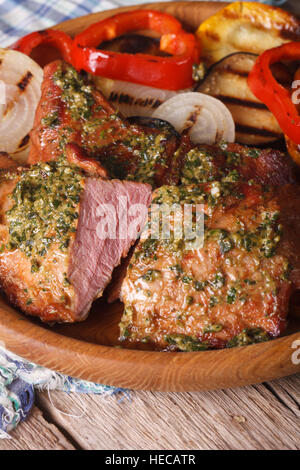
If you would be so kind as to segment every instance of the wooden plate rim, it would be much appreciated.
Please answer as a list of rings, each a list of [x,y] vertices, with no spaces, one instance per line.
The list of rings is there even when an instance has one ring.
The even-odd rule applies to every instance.
[[[223,350],[185,353],[177,352],[173,353],[122,349],[94,344],[58,334],[29,321],[12,308],[0,306],[1,323],[0,339],[11,351],[48,368],[54,368],[60,372],[80,378],[119,387],[158,391],[192,391],[234,387],[257,383],[289,375],[300,372],[300,365],[293,364],[292,355],[295,350],[292,347],[295,341],[300,341],[300,332],[268,342],[250,346]]]

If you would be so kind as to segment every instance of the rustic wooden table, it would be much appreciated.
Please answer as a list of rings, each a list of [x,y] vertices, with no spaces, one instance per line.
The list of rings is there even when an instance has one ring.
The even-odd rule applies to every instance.
[[[0,450],[35,450],[114,449],[118,450],[147,449],[151,450],[240,449],[300,449],[300,375],[271,382],[232,390],[192,393],[171,393],[131,392],[129,398],[120,394],[105,398],[101,397],[59,393],[37,393],[36,403],[28,420],[20,425],[11,435],[12,439],[0,441]],[[300,15],[300,0],[289,0],[287,4],[287,8]]]
[[[12,439],[0,441],[0,449],[17,450],[37,449],[41,450],[108,449],[120,450],[145,449],[153,450],[238,449],[296,450],[300,448],[299,428],[300,424],[300,375],[272,382],[233,390],[192,393],[169,393],[131,392],[129,399],[121,395],[105,398],[93,396],[71,395],[55,392],[37,394],[36,404],[28,420],[19,426],[11,435]],[[73,418],[61,413],[73,414]]]

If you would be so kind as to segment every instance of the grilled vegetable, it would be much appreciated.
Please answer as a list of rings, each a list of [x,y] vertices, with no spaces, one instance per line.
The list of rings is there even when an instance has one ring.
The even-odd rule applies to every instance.
[[[29,133],[33,124],[36,108],[40,98],[43,73],[41,67],[26,55],[20,52],[4,49],[0,49],[0,79],[1,83],[0,126],[0,152],[7,152],[11,157],[20,162],[25,162],[27,158],[29,150]]]
[[[98,76],[92,75],[91,77],[96,86],[113,106],[117,108],[125,117],[132,116],[151,116],[156,108],[168,99],[174,96],[181,91],[176,91],[164,90],[147,86],[119,80],[113,80]]]
[[[103,41],[98,47],[100,49],[117,52],[124,53],[135,54],[140,53],[160,56],[161,55],[165,56],[169,55],[160,50],[160,43],[159,38],[150,37],[137,34],[126,34],[107,41]]]
[[[285,138],[287,149],[290,155],[297,165],[300,166],[300,145],[294,142],[286,135],[285,134]],[[294,91],[295,95],[292,97],[294,98],[297,109],[299,110],[299,95],[300,73],[300,68],[298,68],[294,77],[294,89],[296,86],[296,90]],[[300,313],[300,309],[299,307],[299,311]]]
[[[135,11],[121,13],[92,25],[74,38],[72,52],[72,64],[78,69],[82,69],[94,74],[114,79],[120,79],[155,87],[171,90],[176,90],[192,86],[192,68],[194,63],[199,61],[200,49],[199,44],[194,34],[187,33],[182,28],[180,23],[171,15],[151,10],[133,10]],[[99,43],[116,38],[121,35],[137,30],[147,29],[160,34],[160,50],[172,56],[168,57],[155,56],[144,54],[132,54],[95,49]]]
[[[67,62],[71,63],[71,55],[72,41],[71,37],[62,31],[47,29],[49,30],[36,31],[25,36],[18,40],[12,47],[12,49],[19,51],[30,56],[34,48],[42,44],[48,44],[54,47],[59,50],[63,58]]]
[[[234,2],[210,17],[200,25],[196,33],[202,44],[202,58],[210,65],[218,61],[232,53],[245,51],[259,54],[268,49],[275,47],[292,40],[300,40],[300,25],[299,20],[289,13],[281,9],[254,2]]]
[[[283,87],[274,77],[271,69],[271,65],[284,61],[300,61],[300,42],[291,42],[264,52],[257,60],[248,77],[248,83],[250,88],[257,98],[261,99],[272,112],[276,118],[282,130],[292,141],[299,145],[300,143],[300,115],[289,90]]]
[[[216,97],[224,103],[230,111],[233,117],[236,128],[236,141],[240,143],[255,145],[266,144],[277,140],[281,137],[282,132],[274,116],[262,102],[254,96],[249,87],[247,81],[248,75],[254,65],[257,58],[256,54],[246,53],[235,53],[228,56],[212,66],[209,70],[204,80],[197,85],[197,91]]]
[[[153,115],[153,117],[169,121],[179,133],[185,132],[189,135],[193,143],[198,144],[202,143],[211,144],[222,141],[229,142],[234,142],[235,136],[235,128],[233,119],[230,112],[221,101],[202,93],[190,92],[177,95],[171,98],[157,108]]]

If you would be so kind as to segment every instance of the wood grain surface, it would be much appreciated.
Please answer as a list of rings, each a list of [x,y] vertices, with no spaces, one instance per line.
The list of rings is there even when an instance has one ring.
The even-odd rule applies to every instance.
[[[240,388],[216,391],[187,393],[131,392],[129,397],[118,395],[105,398],[101,397],[72,394],[68,395],[60,392],[39,393],[36,402],[36,406],[27,422],[20,425],[11,435],[12,439],[8,441],[0,441],[0,450],[9,449],[43,449],[47,450],[68,449],[103,450],[107,449],[122,450],[245,450],[300,450],[299,432],[300,416],[300,375],[264,384]]]
[[[43,413],[39,408],[35,406],[30,415],[30,418],[21,424],[19,428],[21,432],[16,431],[11,435],[11,439],[0,440],[0,450],[44,450],[48,449],[55,450],[74,450],[75,448],[71,443],[59,430],[57,426],[49,422],[44,418]]]

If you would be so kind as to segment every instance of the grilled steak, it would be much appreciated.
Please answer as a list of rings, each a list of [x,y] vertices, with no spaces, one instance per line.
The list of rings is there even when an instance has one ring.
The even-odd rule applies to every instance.
[[[170,238],[152,238],[148,223],[136,248],[122,286],[122,299],[126,306],[121,322],[121,338],[134,342],[148,342],[157,348],[188,351],[248,344],[279,336],[285,329],[290,295],[300,282],[300,217],[299,213],[300,187],[291,185],[268,188],[257,184],[213,183],[177,187],[165,186],[155,191],[153,201],[157,206],[150,220],[158,220],[158,212],[163,204],[192,204],[195,212],[195,204],[203,204],[205,217],[204,247],[190,247],[182,237],[175,237],[174,226],[174,215],[172,216]]]
[[[42,162],[27,169],[21,168],[1,172],[0,177],[0,284],[10,301],[26,313],[37,316],[48,322],[70,322],[83,320],[87,315],[93,300],[101,295],[111,276],[114,267],[118,265],[136,239],[147,217],[140,207],[140,213],[133,213],[134,203],[148,207],[151,199],[151,186],[132,182],[122,182],[118,180],[107,180],[93,175],[89,176],[78,167],[61,159],[56,161]],[[129,222],[130,232],[123,227],[120,221]],[[109,227],[112,231],[112,235],[106,235]]]
[[[232,182],[253,180],[255,182],[263,184],[281,185],[295,182],[295,166],[289,156],[277,150],[252,148],[233,143],[222,143],[218,145],[205,145],[191,146],[190,142],[184,136],[180,147],[175,154],[170,170],[167,174],[165,180],[166,184],[195,184],[203,182],[216,181]]]
[[[92,86],[85,77],[78,74],[72,66],[63,62],[57,61],[45,67],[41,99],[36,114],[33,129],[31,133],[31,149],[29,157],[29,163],[35,163],[41,161],[57,160],[67,144],[72,143],[76,144],[83,156],[92,158],[101,163],[107,170],[110,177],[140,181],[154,185],[162,184],[164,174],[167,170],[166,161],[170,160],[179,144],[179,137],[163,128],[157,129],[130,123],[123,119],[119,115],[104,98],[101,93]]]
[[[264,150],[245,147],[235,144],[207,145],[193,146],[186,135],[181,138],[166,125],[151,125],[151,119],[145,118],[124,120],[87,79],[79,74],[69,65],[63,62],[57,61],[45,67],[41,98],[36,114],[33,129],[31,133],[31,149],[28,163],[33,163],[58,159],[68,144],[75,144],[83,159],[88,158],[100,166],[102,173],[105,166],[107,176],[149,183],[154,187],[166,184],[176,185],[180,183],[186,184],[225,179],[231,181],[252,179],[263,184],[285,184],[293,181],[293,166],[289,157],[276,150]]]
[[[294,182],[294,169],[290,159],[279,151],[257,149],[231,144],[193,146],[187,136],[179,136],[163,123],[158,126],[142,119],[138,121],[123,119],[91,84],[86,77],[64,62],[56,61],[46,67],[41,98],[31,136],[31,148],[29,163],[43,162],[29,170],[2,175],[1,196],[3,249],[0,255],[0,281],[9,298],[23,310],[47,321],[72,321],[84,319],[93,300],[100,295],[110,279],[112,272],[137,238],[142,219],[128,237],[99,239],[97,228],[103,213],[97,212],[99,203],[108,204],[119,214],[124,208],[116,203],[118,196],[126,196],[128,209],[134,203],[150,204],[150,186],[138,182],[161,188],[154,193],[155,202],[168,204],[203,203],[206,216],[204,248],[186,249],[185,241],[180,239],[163,240],[151,239],[146,228],[130,262],[122,288],[125,311],[121,324],[121,337],[133,342],[150,342],[158,349],[195,350],[245,344],[278,336],[285,329],[288,303],[291,292],[300,285],[299,242],[299,222],[295,207],[300,201],[299,188],[281,185]],[[48,175],[57,164],[60,173],[62,155],[66,157],[72,176],[60,201],[47,189],[55,187],[56,176],[49,186]],[[27,189],[37,182],[32,176],[29,186],[23,185],[31,171],[37,172],[44,196],[33,200]],[[110,299],[115,299],[122,276],[121,270],[116,284],[110,292]],[[108,215],[108,227],[114,220],[114,215]],[[106,177],[128,180],[102,180]]]

